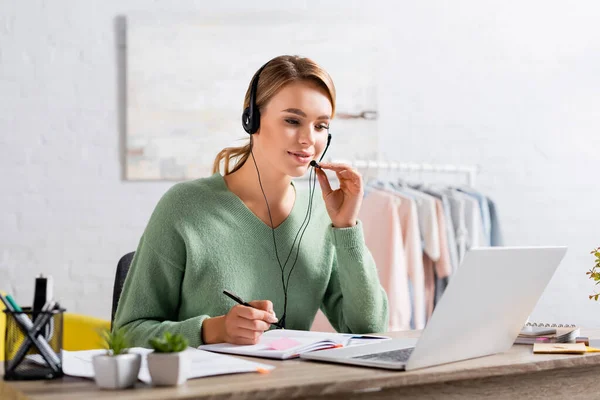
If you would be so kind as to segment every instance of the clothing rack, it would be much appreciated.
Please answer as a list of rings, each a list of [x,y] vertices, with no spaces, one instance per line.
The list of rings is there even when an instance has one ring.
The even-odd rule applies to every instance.
[[[355,168],[368,171],[373,170],[385,170],[407,172],[429,172],[455,174],[463,174],[467,177],[467,182],[470,187],[474,187],[476,182],[476,177],[479,171],[479,166],[475,165],[432,164],[430,163],[418,163],[370,160],[354,159],[356,160],[333,160],[327,162],[338,163],[343,163],[348,164]]]

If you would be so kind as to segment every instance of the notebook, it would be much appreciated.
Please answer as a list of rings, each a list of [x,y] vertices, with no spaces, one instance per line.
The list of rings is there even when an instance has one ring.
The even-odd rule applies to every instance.
[[[254,345],[239,345],[224,343],[205,345],[198,346],[198,349],[215,352],[275,359],[283,360],[288,359],[295,358],[304,353],[320,350],[359,344],[364,341],[364,343],[371,342],[374,340],[389,339],[388,337],[371,335],[358,335],[281,329],[266,331],[265,332],[261,337],[258,344]]]
[[[587,349],[584,343],[534,343],[533,348],[533,353],[536,354],[583,354],[587,352]]]
[[[520,333],[514,343],[517,344],[553,343],[563,343],[575,341],[576,337],[580,336],[580,328],[575,325],[569,324],[537,323],[535,322],[528,322],[521,333]],[[541,334],[537,335],[527,329],[528,327],[541,328],[550,328],[555,330],[555,333]]]

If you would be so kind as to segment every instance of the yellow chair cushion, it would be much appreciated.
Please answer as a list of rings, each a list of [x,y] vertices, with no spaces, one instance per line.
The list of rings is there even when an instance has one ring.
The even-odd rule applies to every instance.
[[[100,334],[103,329],[110,330],[110,321],[84,315],[71,313],[65,313],[63,321],[63,349],[70,351],[97,349],[102,348],[102,340]]]
[[[5,308],[4,304],[0,301],[0,361],[4,361],[5,352],[4,348],[5,344],[6,320],[6,315],[3,311]],[[1,291],[0,292],[4,297],[6,293]]]

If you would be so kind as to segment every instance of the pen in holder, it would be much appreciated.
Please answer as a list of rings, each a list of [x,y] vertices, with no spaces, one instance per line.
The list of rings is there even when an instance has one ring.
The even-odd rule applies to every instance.
[[[62,365],[63,319],[64,309],[37,311],[34,320],[32,308],[25,308],[21,311],[3,310],[6,314],[5,355],[4,380],[19,380],[52,379],[63,376]]]

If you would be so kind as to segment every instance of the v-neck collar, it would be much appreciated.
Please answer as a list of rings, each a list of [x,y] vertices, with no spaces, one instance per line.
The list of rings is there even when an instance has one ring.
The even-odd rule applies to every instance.
[[[215,173],[213,176],[217,184],[217,188],[222,196],[223,204],[227,208],[233,211],[237,217],[237,221],[241,228],[251,233],[255,233],[259,235],[272,235],[271,227],[254,214],[239,197],[228,188],[223,177],[220,173]],[[291,184],[294,188],[295,192],[295,200],[290,214],[274,230],[277,236],[282,238],[293,237],[304,219],[307,205],[307,197],[297,190],[296,186],[292,180]]]

